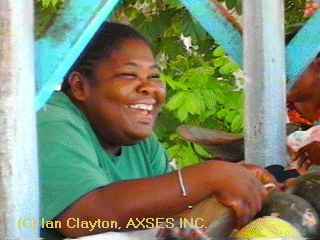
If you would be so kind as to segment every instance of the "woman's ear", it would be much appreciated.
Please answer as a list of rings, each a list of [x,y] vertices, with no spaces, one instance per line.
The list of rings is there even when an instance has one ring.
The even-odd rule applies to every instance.
[[[85,101],[89,95],[89,85],[88,81],[84,75],[76,71],[74,71],[69,75],[68,82],[70,86],[70,92],[75,99],[81,102]]]

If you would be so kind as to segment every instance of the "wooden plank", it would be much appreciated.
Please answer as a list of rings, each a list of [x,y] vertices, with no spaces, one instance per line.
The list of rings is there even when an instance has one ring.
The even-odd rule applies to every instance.
[[[291,88],[304,71],[314,59],[320,51],[320,10],[318,13],[314,15],[290,42],[287,48],[287,70],[288,84],[288,88]]]
[[[35,98],[34,55],[33,14],[33,0],[18,1],[6,0],[0,0],[0,80],[1,84],[0,91],[0,193],[0,239],[39,239],[39,224],[31,225],[39,220],[39,189],[37,151],[34,102]]]
[[[225,17],[220,14],[215,4],[208,0],[180,0],[192,15],[202,26],[215,40],[218,44],[222,46],[228,55],[237,63],[241,66],[243,61],[242,46],[242,40],[241,35]]]
[[[65,1],[66,4],[59,14],[54,23],[49,29],[44,38],[39,39],[36,43],[37,69],[36,75],[37,79],[37,88],[36,109],[39,110],[45,103],[51,95],[54,90],[62,81],[64,76],[89,42],[104,21],[109,18],[118,5],[123,1],[119,0],[71,0],[69,1]]]
[[[244,69],[246,77],[245,89],[246,93],[245,109],[246,113],[245,156],[247,162],[265,166],[275,164],[280,164],[285,165],[285,154],[286,150],[285,137],[286,108],[285,99],[286,82],[285,77],[285,56],[284,33],[284,10],[283,1],[275,0],[244,0]]]

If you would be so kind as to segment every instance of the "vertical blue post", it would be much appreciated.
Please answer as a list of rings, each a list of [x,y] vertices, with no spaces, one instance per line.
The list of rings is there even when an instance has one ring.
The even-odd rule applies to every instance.
[[[285,98],[286,94],[285,67],[284,25],[284,5],[283,1],[275,0],[244,0],[244,68],[246,79],[245,89],[246,93],[246,102],[245,106],[246,114],[246,129],[245,146],[246,162],[253,163],[263,166],[274,164],[285,164],[285,151],[286,153],[285,136],[286,109]]]
[[[33,0],[14,1],[10,0],[0,0],[0,78],[1,82],[0,93],[0,192],[0,239],[25,239],[34,240],[39,239],[39,225],[31,223],[38,223],[39,218],[38,173],[36,132],[35,123],[35,110],[34,106],[35,96],[34,50],[33,45],[34,41],[33,30]],[[23,220],[26,225],[22,224]]]

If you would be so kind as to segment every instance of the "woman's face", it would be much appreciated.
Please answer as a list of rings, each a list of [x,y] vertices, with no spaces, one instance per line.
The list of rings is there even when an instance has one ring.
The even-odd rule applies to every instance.
[[[123,42],[120,47],[115,50],[108,59],[101,60],[96,66],[93,72],[95,83],[89,86],[88,95],[86,99],[83,103],[84,110],[92,126],[100,139],[105,143],[117,145],[130,145],[148,137],[152,134],[156,119],[161,107],[165,102],[166,92],[165,87],[160,78],[160,70],[156,63],[151,50],[147,44],[140,40],[134,40],[130,39]]]

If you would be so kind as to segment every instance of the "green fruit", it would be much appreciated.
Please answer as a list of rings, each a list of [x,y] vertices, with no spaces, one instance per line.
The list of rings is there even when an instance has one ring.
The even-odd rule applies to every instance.
[[[295,186],[292,190],[292,193],[301,197],[307,201],[314,207],[318,214],[319,216],[320,212],[320,174],[319,172],[315,173],[310,173],[304,176],[302,176],[298,178]]]
[[[240,240],[247,240],[268,239],[275,239],[282,238],[289,239],[302,240],[303,239],[301,235],[297,229],[289,223],[279,218],[267,216],[267,217],[258,218],[247,225],[234,234],[232,235],[233,239]]]
[[[262,216],[272,216],[280,218],[288,222],[294,226],[300,232],[303,237],[311,239],[318,239],[319,233],[319,227],[320,227],[318,214],[311,204],[302,198],[292,194],[280,192],[272,192],[269,198],[264,205],[262,210],[259,215]]]

